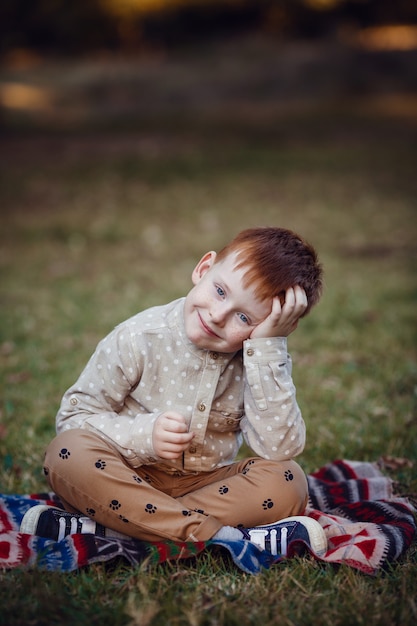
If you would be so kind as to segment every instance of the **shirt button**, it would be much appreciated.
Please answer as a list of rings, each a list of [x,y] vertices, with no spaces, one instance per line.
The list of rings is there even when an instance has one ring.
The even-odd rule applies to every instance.
[[[78,402],[77,398],[73,397],[70,400],[70,404],[73,405],[73,406],[78,404]]]
[[[198,405],[198,409],[200,412],[204,412],[206,410],[206,406],[204,402],[202,402]]]
[[[191,447],[190,446],[189,451],[191,454],[195,454],[196,452],[196,447]]]
[[[247,355],[249,356],[253,356],[254,352],[255,351],[251,348],[250,347],[247,351]]]
[[[233,425],[235,422],[235,420],[233,419],[227,419],[227,424],[229,425]]]
[[[210,352],[210,358],[214,360],[217,360],[219,355],[218,354],[217,352]]]

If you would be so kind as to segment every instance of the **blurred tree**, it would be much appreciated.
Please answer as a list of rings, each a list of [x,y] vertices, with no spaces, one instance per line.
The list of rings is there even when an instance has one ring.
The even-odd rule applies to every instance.
[[[104,10],[99,0],[39,0],[3,0],[0,4],[0,49],[1,53],[18,48],[27,48],[46,52],[74,53],[118,44],[117,37],[114,27],[114,20]]]
[[[103,49],[137,49],[145,45],[175,46],[193,43],[205,38],[244,31],[262,31],[278,37],[319,37],[331,34],[341,22],[349,22],[358,26],[386,23],[417,22],[417,0],[313,0],[59,0],[3,0],[0,4],[0,54],[4,55],[11,50],[22,48],[47,53],[73,54]]]

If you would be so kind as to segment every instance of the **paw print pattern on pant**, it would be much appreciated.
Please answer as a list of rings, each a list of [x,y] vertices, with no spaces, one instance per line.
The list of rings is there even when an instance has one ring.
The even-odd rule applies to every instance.
[[[286,481],[291,481],[295,478],[290,470],[286,470],[284,473],[284,474]]]
[[[275,505],[274,504],[272,500],[268,498],[268,499],[264,501],[262,505],[264,510],[272,509],[271,508]]]
[[[104,470],[106,466],[106,462],[100,459],[95,462],[95,466],[97,469]]]
[[[89,506],[86,510],[87,515],[90,517],[94,517],[96,513],[95,509],[89,508]]]
[[[119,515],[119,519],[123,522],[125,523],[129,523],[129,520],[122,515]]]
[[[139,484],[143,482],[141,478],[139,476],[135,475],[132,476],[132,477],[134,481],[138,483]]]
[[[155,505],[148,503],[145,507],[145,512],[150,513],[148,514],[153,514],[156,512],[157,508]]]
[[[192,514],[190,510],[183,510],[182,512],[183,516],[191,516],[191,514]]]
[[[229,488],[226,486],[224,485],[219,488],[219,493],[222,495],[226,494],[227,492],[228,494]]]
[[[62,448],[59,453],[59,456],[60,458],[65,460],[68,459],[71,454],[70,451],[66,448]]]
[[[255,462],[254,460],[250,460],[245,467],[242,472],[242,474],[246,475],[250,470],[250,466],[254,464]]]
[[[114,499],[110,502],[109,507],[113,510],[118,510],[120,507],[121,509],[121,504],[118,500]]]

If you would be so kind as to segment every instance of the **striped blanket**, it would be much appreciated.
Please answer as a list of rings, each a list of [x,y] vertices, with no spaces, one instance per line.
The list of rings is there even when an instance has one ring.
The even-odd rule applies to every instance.
[[[306,514],[319,522],[325,531],[328,541],[328,549],[324,556],[319,557],[310,551],[311,557],[324,562],[347,565],[371,575],[402,557],[411,544],[416,532],[415,509],[407,499],[393,496],[392,479],[383,475],[376,464],[339,460],[327,465],[308,476],[310,498]],[[170,560],[190,558],[207,549],[228,553],[238,568],[247,573],[255,574],[282,561],[283,557],[274,557],[247,541],[168,542],[148,542],[131,539],[124,540],[77,534],[58,541],[19,533],[21,518],[29,508],[37,504],[60,505],[54,493],[26,495],[0,495],[0,568],[7,569],[19,567],[44,569],[63,572],[75,570],[93,563],[105,562],[121,558],[134,566],[145,561],[150,565]],[[297,547],[291,544],[286,559],[296,554]]]

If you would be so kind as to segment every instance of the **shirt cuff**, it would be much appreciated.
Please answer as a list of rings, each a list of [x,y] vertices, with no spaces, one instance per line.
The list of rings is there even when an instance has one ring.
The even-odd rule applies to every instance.
[[[275,338],[265,338],[249,339],[243,342],[243,354],[245,363],[256,362],[263,362],[268,363],[272,361],[279,361],[283,363],[287,362],[288,358],[287,345],[287,337],[277,337]]]

